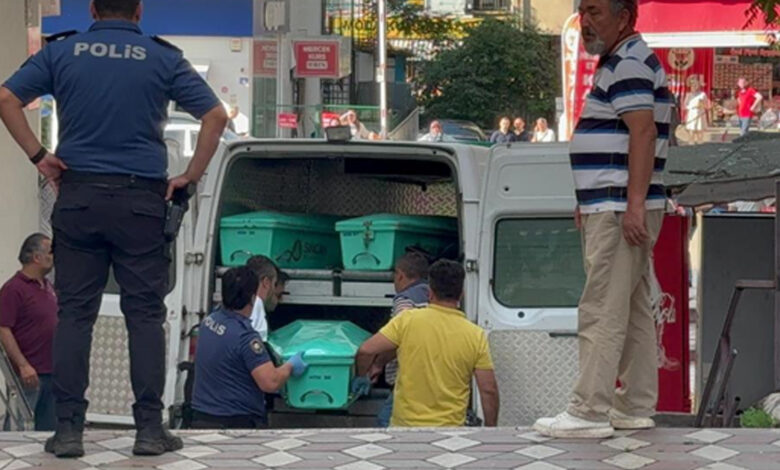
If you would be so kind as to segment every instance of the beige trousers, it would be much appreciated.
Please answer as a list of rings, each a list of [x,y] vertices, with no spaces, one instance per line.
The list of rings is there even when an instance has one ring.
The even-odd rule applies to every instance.
[[[579,305],[578,329],[580,374],[568,409],[569,413],[582,418],[597,421],[606,421],[611,407],[631,416],[646,417],[654,415],[658,392],[657,347],[655,321],[651,305],[650,286],[652,250],[661,228],[664,213],[660,210],[647,211],[646,224],[651,240],[643,246],[632,246],[624,239],[622,228],[623,213],[607,212],[584,215],[582,219],[583,255],[587,279]],[[620,380],[621,387],[616,390],[616,379]]]

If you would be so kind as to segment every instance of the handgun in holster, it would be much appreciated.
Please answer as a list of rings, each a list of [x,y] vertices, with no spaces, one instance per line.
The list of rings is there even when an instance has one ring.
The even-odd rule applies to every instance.
[[[182,223],[184,215],[187,211],[189,207],[189,200],[195,192],[196,186],[193,182],[184,187],[174,190],[172,197],[167,207],[165,224],[164,229],[164,235],[166,242],[170,243],[176,239]]]

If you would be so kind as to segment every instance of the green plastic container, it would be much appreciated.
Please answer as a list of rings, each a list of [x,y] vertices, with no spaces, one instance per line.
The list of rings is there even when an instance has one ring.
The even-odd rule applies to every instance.
[[[435,256],[442,255],[447,250],[457,249],[458,232],[456,219],[447,217],[398,215],[392,214],[377,214],[359,218],[344,220],[336,224],[336,229],[340,236],[344,270],[389,270],[393,268],[396,259],[405,253],[406,247],[418,247]]]
[[[360,345],[372,335],[349,321],[318,321],[298,320],[286,326],[270,333],[268,343],[272,352],[281,363],[301,351],[305,352],[304,359],[309,365],[304,375],[298,378],[291,377],[285,386],[283,394],[288,405],[296,408],[322,410],[345,409],[357,398],[350,394],[350,385],[354,372],[355,356]]]
[[[340,266],[341,257],[338,234],[334,231],[334,225],[339,219],[338,217],[319,215],[290,214],[270,212],[252,212],[225,217],[221,219],[220,232],[222,264],[228,266],[241,266],[253,255],[264,255],[274,260],[279,267],[291,269],[332,269]]]

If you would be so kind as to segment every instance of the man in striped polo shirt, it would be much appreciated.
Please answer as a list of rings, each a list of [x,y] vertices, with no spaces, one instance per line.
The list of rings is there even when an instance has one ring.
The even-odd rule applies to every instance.
[[[575,130],[570,149],[578,203],[576,221],[583,234],[583,254],[587,279],[579,306],[579,351],[580,375],[567,410],[556,417],[539,419],[533,428],[546,436],[608,438],[616,429],[639,429],[652,427],[658,389],[656,332],[650,297],[650,266],[653,247],[660,230],[666,202],[662,174],[667,153],[672,101],[664,71],[657,58],[634,28],[638,12],[637,0],[582,0],[579,9],[586,51],[601,56],[593,88],[587,99],[582,116]],[[616,380],[620,380],[621,388],[615,389]]]

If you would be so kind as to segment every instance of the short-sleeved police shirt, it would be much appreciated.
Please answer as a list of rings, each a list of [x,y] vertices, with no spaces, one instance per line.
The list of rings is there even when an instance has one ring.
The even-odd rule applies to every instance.
[[[195,362],[195,382],[192,401],[193,408],[198,411],[217,416],[247,416],[265,417],[265,405],[264,394],[258,387],[251,374],[254,369],[270,361],[270,357],[265,349],[258,333],[253,328],[249,319],[235,312],[219,308],[205,319],[200,326]]]
[[[55,98],[59,120],[59,143],[56,153],[72,170],[85,172],[129,174],[160,179],[167,177],[167,155],[163,135],[169,101],[173,100],[197,119],[221,103],[208,85],[183,56],[181,51],[159,39],[145,36],[134,22],[119,20],[106,20],[94,23],[87,32],[68,36],[51,42],[29,60],[2,85],[26,104],[43,95],[50,94]]]

